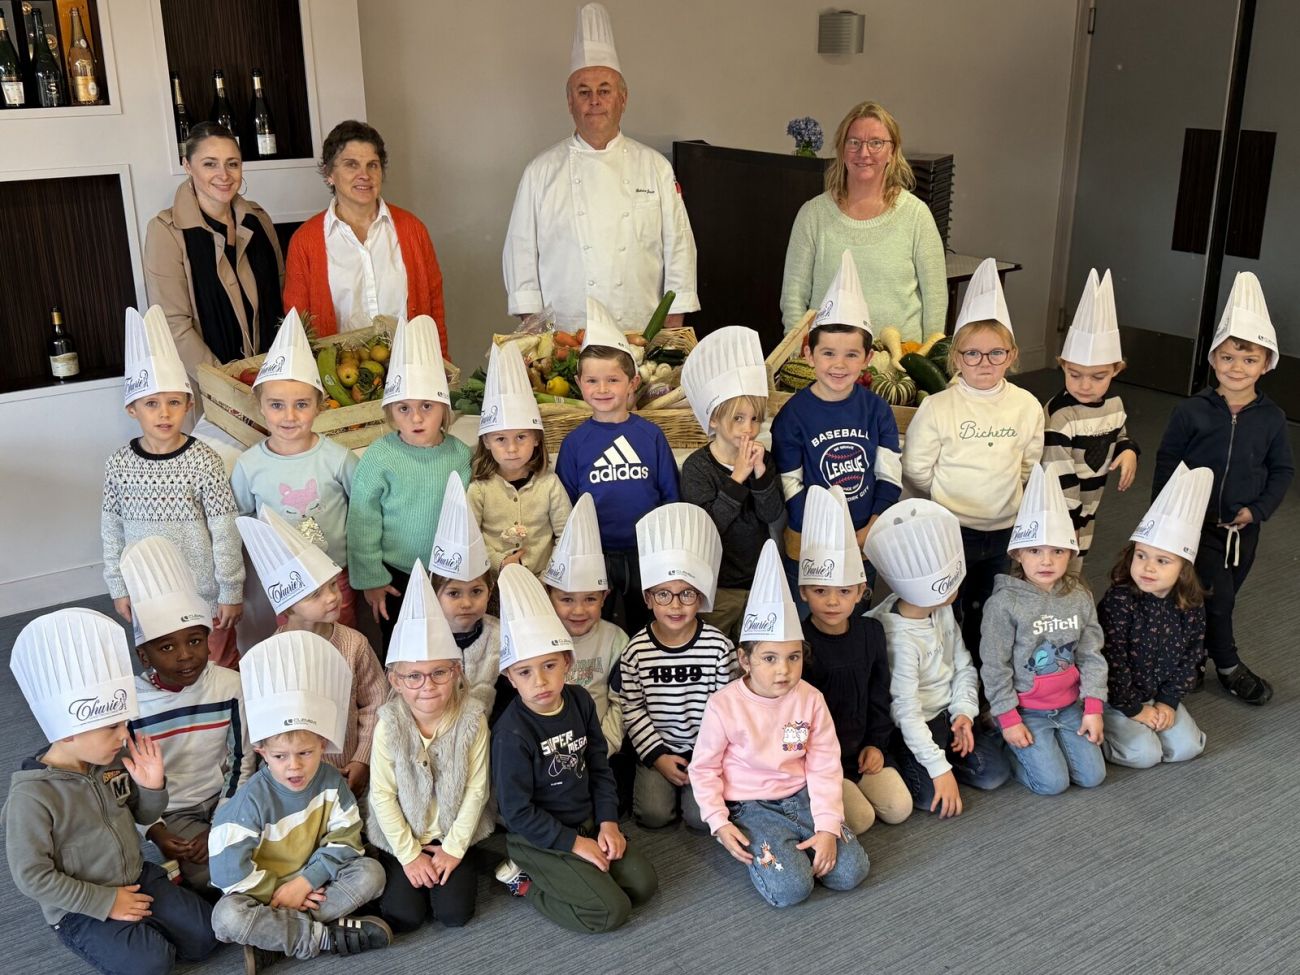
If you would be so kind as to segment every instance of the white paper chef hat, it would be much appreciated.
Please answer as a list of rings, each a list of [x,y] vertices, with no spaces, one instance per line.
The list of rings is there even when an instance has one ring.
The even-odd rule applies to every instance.
[[[342,570],[323,550],[310,542],[271,508],[263,506],[257,518],[243,516],[236,518],[236,525],[264,590],[275,612],[280,614],[340,574]]]
[[[1122,362],[1122,355],[1112,279],[1109,269],[1099,281],[1095,269],[1091,269],[1060,354],[1061,360],[1087,367],[1102,366]]]
[[[23,628],[14,643],[10,665],[19,686],[43,732],[49,742],[135,718],[139,715],[127,639],[120,625],[103,614],[84,608],[69,608],[40,616]]]
[[[477,579],[490,569],[490,559],[477,521],[469,509],[464,487],[459,477],[453,474],[447,480],[428,565],[430,571],[440,576],[465,582]]]
[[[438,660],[462,661],[463,657],[433,589],[428,572],[418,558],[414,564],[389,641],[386,661],[388,665],[399,662],[424,662]]]
[[[541,416],[522,356],[516,343],[510,342],[503,345],[492,344],[491,348],[478,429],[479,436],[502,430],[542,430]]]
[[[966,568],[959,521],[950,511],[938,503],[925,499],[908,499],[895,504],[881,513],[865,542],[865,555],[899,598],[915,606],[928,608],[944,604],[965,579]]]
[[[573,652],[573,641],[557,615],[540,581],[520,564],[503,565],[498,581],[500,600],[500,672],[521,661],[559,652]]]
[[[840,266],[827,291],[811,324],[811,329],[830,324],[849,325],[864,330],[870,337],[872,330],[869,309],[861,288],[857,267],[851,252],[847,249],[842,252]]]
[[[707,334],[691,352],[682,367],[681,386],[702,429],[708,434],[710,420],[718,407],[729,400],[741,396],[752,396],[766,399],[768,394],[768,378],[759,335],[752,329],[741,326],[727,326]]]
[[[790,592],[786,575],[776,542],[769,538],[763,546],[753,579],[742,619],[739,637],[741,641],[770,641],[779,642],[803,640],[803,633],[799,614]]]
[[[328,640],[309,631],[290,630],[277,633],[256,645],[240,659],[240,674],[250,741],[258,743],[278,734],[299,731],[313,732],[326,740],[332,753],[340,753],[344,746],[353,675],[344,657]]]
[[[450,406],[450,396],[444,361],[442,356],[438,326],[429,315],[421,315],[409,321],[399,319],[391,345],[389,363],[381,406],[404,400],[433,401]]]
[[[585,67],[608,67],[621,73],[610,17],[605,7],[599,3],[588,3],[578,9],[571,54],[570,75]]]
[[[563,592],[590,592],[610,589],[608,581],[594,500],[590,493],[583,493],[574,506],[558,543],[554,546],[548,565],[541,578],[543,582]]]
[[[983,260],[969,281],[955,325],[954,334],[968,323],[992,320],[998,321],[1015,334],[997,269],[996,259],[990,257]]]
[[[1168,552],[1194,562],[1198,551],[1200,538],[1213,485],[1213,471],[1209,468],[1190,469],[1181,461],[1131,536],[1131,540]]]
[[[828,489],[814,484],[806,491],[801,537],[801,546],[798,585],[847,587],[866,582],[865,568],[843,490],[837,486]]]
[[[140,398],[162,392],[183,392],[192,395],[192,389],[184,366],[177,352],[167,319],[160,306],[152,305],[142,317],[135,308],[127,308],[125,314],[125,334],[124,405],[128,405]]]
[[[1279,359],[1279,348],[1275,330],[1268,311],[1261,285],[1256,275],[1248,271],[1240,271],[1236,276],[1221,318],[1213,336],[1210,346],[1209,361],[1213,363],[1213,353],[1229,336],[1259,345],[1268,350],[1269,356],[1266,372],[1276,367]]]
[[[162,536],[149,536],[126,546],[120,557],[120,568],[131,602],[131,615],[137,645],[197,625],[211,629],[212,609],[197,593],[197,583],[192,571],[172,542]]]
[[[712,611],[722,554],[722,543],[717,529],[710,515],[700,506],[683,502],[675,502],[655,508],[636,523],[636,530],[642,589],[647,590],[660,584],[672,581],[687,582],[700,593],[700,612]]]
[[[285,315],[253,384],[253,389],[265,382],[275,380],[289,380],[304,383],[324,393],[318,367],[296,308],[291,308]]]
[[[1023,493],[1020,506],[1007,548],[1007,552],[1032,547],[1047,547],[1067,549],[1078,552],[1079,548],[1076,534],[1060,483],[1060,471],[1069,469],[1067,461],[1034,465]]]
[[[600,346],[614,349],[632,355],[631,346],[622,330],[613,319],[605,305],[597,299],[588,296],[586,300],[587,306],[587,314],[585,334],[580,351],[584,351],[592,346]]]

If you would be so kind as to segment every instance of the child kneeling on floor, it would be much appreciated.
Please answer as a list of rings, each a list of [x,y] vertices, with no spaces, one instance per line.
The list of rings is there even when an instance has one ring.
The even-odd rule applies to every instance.
[[[844,821],[840,744],[822,694],[800,679],[804,652],[803,634],[775,541],[766,542],[742,621],[739,660],[745,676],[720,690],[709,699],[688,772],[700,812],[720,844],[737,860],[747,865],[752,883],[771,906],[787,908],[809,897],[816,879],[832,890],[851,890],[863,882],[869,870],[868,856]]]
[[[173,885],[159,865],[142,861],[135,823],[149,824],[162,815],[168,800],[161,751],[149,737],[128,738],[126,721],[138,716],[129,653],[122,627],[101,614],[85,609],[66,609],[37,618],[17,635],[10,667],[50,746],[12,775],[3,815],[7,859],[16,888],[39,903],[45,919],[62,943],[93,968],[108,975],[166,975],[176,959],[198,962],[217,948],[211,929],[211,907],[193,891]]]
[[[630,848],[618,825],[617,792],[593,698],[580,687],[565,684],[565,676],[573,661],[572,640],[557,617],[539,580],[520,565],[505,565],[499,580],[501,599],[501,666],[518,695],[506,708],[492,731],[492,778],[501,818],[507,829],[508,860],[496,874],[517,895],[526,897],[540,913],[566,928],[583,934],[616,930],[628,919],[632,908],[648,901],[657,888],[657,875],[645,857]]]
[[[362,854],[360,811],[340,771],[322,761],[325,750],[341,751],[352,678],[343,656],[324,638],[306,631],[285,631],[255,646],[241,659],[241,676],[250,737],[265,764],[216,814],[209,838],[211,881],[225,893],[212,911],[212,927],[219,941],[245,945],[245,971],[251,975],[284,955],[307,959],[324,952],[347,955],[389,945],[393,933],[381,918],[349,915],[381,894],[385,877],[382,865]]]
[[[470,847],[492,833],[493,823],[487,812],[489,738],[483,703],[467,696],[459,649],[421,561],[416,561],[391,638],[387,662],[389,682],[396,693],[380,709],[372,750],[372,774],[365,830],[388,877],[378,906],[381,914],[397,933],[416,930],[430,915],[449,927],[463,926],[475,913],[478,877],[467,857]]]

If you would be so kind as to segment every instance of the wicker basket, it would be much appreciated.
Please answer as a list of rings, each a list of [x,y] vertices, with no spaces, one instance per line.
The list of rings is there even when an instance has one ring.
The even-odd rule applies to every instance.
[[[246,369],[260,367],[266,356],[259,355],[218,366],[200,365],[197,376],[205,417],[246,447],[251,447],[265,438],[268,434],[251,387],[240,382],[237,376]],[[313,424],[313,431],[350,449],[368,445],[390,430],[379,401],[375,400],[322,411]],[[384,329],[373,326],[314,340],[314,347],[349,344],[370,338]],[[455,389],[459,386],[460,370],[448,360],[445,364],[450,388]]]

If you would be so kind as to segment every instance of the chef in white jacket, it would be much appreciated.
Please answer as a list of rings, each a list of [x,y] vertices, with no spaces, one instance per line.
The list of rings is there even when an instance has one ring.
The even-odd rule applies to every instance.
[[[621,134],[620,123],[627,101],[627,86],[621,74],[608,14],[600,3],[590,3],[579,9],[567,89],[568,106],[576,127],[575,133],[532,159],[519,184],[502,257],[509,313],[525,317],[548,305],[555,311],[557,326],[570,332],[585,326],[588,295],[602,302],[625,331],[641,331],[666,291],[677,293],[666,325],[681,325],[684,313],[697,310],[695,241],[670,165],[660,153]]]

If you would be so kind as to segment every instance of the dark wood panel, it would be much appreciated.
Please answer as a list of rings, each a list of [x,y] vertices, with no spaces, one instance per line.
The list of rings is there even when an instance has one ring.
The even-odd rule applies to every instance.
[[[1191,392],[1190,381],[1194,343],[1192,338],[1144,329],[1120,326],[1121,339],[1127,365],[1122,375],[1123,382],[1184,396]]]
[[[263,70],[265,93],[277,128],[278,158],[308,158],[314,155],[310,126],[299,0],[160,0],[169,70],[180,75],[187,107],[194,123],[208,118],[213,99],[212,72],[217,66],[224,70],[227,93],[241,129],[241,141],[246,160],[255,158],[256,143],[248,127],[252,94],[251,71],[256,68]]]
[[[1255,260],[1259,259],[1265,220],[1277,133],[1252,130],[1241,130],[1233,184],[1225,251],[1227,255]]]
[[[0,291],[0,341],[5,351],[0,357],[0,391],[36,384],[49,375],[48,352],[51,307],[58,304],[76,344],[83,374],[119,375],[123,367],[123,313],[136,301],[120,180],[115,174],[52,179],[0,181],[0,265],[5,286]]]
[[[1205,254],[1210,231],[1211,213],[1214,197],[1221,133],[1215,130],[1189,128],[1185,132],[1171,246],[1173,250]]]

